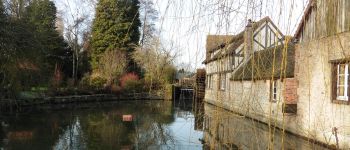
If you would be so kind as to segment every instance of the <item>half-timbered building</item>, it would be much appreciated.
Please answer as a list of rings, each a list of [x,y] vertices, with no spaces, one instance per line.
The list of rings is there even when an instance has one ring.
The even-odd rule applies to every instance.
[[[208,36],[205,65],[207,74],[207,86],[204,101],[260,121],[314,141],[334,148],[349,149],[350,145],[350,106],[350,7],[350,0],[310,0],[294,37],[284,36],[268,17],[255,22],[250,21],[244,31],[234,36]]]
[[[350,70],[349,66],[350,58],[350,0],[311,0],[295,34],[296,41],[297,41],[295,54],[295,78],[297,79],[298,113],[295,120],[299,121],[300,131],[304,136],[309,137],[341,149],[350,149],[350,95],[349,76]]]
[[[244,31],[234,36],[227,36],[209,35],[207,39],[207,46],[206,59],[203,63],[206,65],[207,79],[207,84],[205,99],[207,102],[227,108],[231,110],[237,108],[239,113],[250,115],[249,111],[253,110],[265,118],[268,118],[269,112],[267,108],[270,104],[274,105],[273,109],[277,109],[285,103],[277,103],[277,101],[286,99],[291,104],[295,104],[295,94],[296,88],[294,85],[294,45],[285,39],[292,39],[283,35],[268,16],[256,22],[249,21]],[[291,85],[287,87],[288,95],[283,95],[282,85],[283,81]],[[257,104],[254,106],[249,103]]]

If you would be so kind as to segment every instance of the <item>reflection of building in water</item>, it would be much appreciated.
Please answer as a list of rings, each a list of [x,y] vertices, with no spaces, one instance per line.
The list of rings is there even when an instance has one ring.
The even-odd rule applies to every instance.
[[[174,107],[176,107],[180,108],[184,110],[190,110],[192,107],[193,91],[193,89],[186,89],[180,88],[179,91],[179,95],[173,99],[174,105]]]
[[[176,117],[181,118],[188,119],[189,118],[193,118],[193,117],[192,113],[186,110],[184,110],[178,109],[176,112]]]
[[[241,149],[245,150],[258,149],[295,149],[299,150],[310,149],[315,149],[319,150],[324,149],[323,147],[316,145],[309,141],[304,140],[301,138],[287,133],[283,133],[282,131],[277,129],[270,132],[269,126],[241,116],[232,113],[228,111],[206,103],[204,106],[205,113],[204,116],[204,135],[205,147],[212,149]],[[271,135],[275,136],[272,141]],[[282,136],[284,141],[282,143]],[[269,146],[270,143],[273,147]],[[220,117],[217,115],[220,114]]]
[[[226,36],[214,35],[208,36],[205,65],[207,74],[207,84],[205,94],[205,101],[212,104],[231,110],[237,113],[266,123],[281,128],[298,135],[319,141],[333,148],[350,149],[350,143],[350,105],[350,66],[350,10],[350,0],[310,0],[309,4],[299,25],[294,37],[284,36],[268,17],[262,19],[256,22],[250,21],[242,32],[234,36]]]
[[[195,118],[195,127],[194,125],[195,130],[200,131],[204,130],[203,129],[203,124],[204,106],[205,87],[206,73],[205,69],[197,69],[197,72],[195,76],[194,92],[193,101],[193,111]]]
[[[201,103],[196,103],[196,108],[195,106],[194,112],[195,120],[194,129],[198,131],[203,131],[203,126],[204,110],[204,104],[203,102]]]

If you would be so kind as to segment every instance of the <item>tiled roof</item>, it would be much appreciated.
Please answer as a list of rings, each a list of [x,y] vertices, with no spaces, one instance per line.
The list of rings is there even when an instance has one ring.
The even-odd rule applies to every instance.
[[[231,80],[257,80],[277,78],[285,78],[294,77],[295,52],[295,48],[294,44],[290,43],[286,45],[281,45],[264,50],[259,51],[255,52],[250,59],[239,68],[232,75]]]
[[[231,36],[225,35],[209,35],[207,38],[207,44],[206,59],[202,62],[205,64],[210,63],[208,62],[214,61],[218,59],[233,53],[240,45],[244,43],[244,36],[245,30],[244,30],[239,33],[239,34]],[[268,17],[264,17],[264,18],[256,22],[253,22],[253,31],[254,31],[264,23],[272,20]],[[225,49],[226,52],[220,54],[222,54],[223,55],[219,55],[217,54],[212,58],[210,58],[210,53],[220,49]],[[219,42],[223,40],[221,38],[225,38],[225,39],[222,43]]]

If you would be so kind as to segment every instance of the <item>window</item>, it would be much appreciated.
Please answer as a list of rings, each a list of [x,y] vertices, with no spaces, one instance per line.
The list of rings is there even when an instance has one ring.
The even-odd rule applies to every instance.
[[[270,101],[272,102],[276,102],[277,100],[277,95],[278,81],[277,80],[273,80],[272,82],[271,80],[270,93],[271,93],[270,96]]]
[[[213,85],[212,80],[212,79],[213,78],[211,74],[209,77],[209,88],[211,89]]]
[[[207,77],[207,87],[209,90],[212,86],[212,83],[210,82],[212,82],[211,79],[211,77],[213,76],[209,75]]]
[[[348,100],[348,68],[348,64],[338,64],[337,67],[337,85],[337,100]]]
[[[229,57],[231,58],[230,61],[230,67],[231,71],[233,68],[234,70],[236,66],[235,65],[236,57],[234,53]]]
[[[225,90],[226,86],[226,74],[221,74],[220,77],[220,81],[221,79],[220,84],[220,88],[221,90]]]
[[[348,102],[349,100],[349,88],[348,84],[349,80],[349,65],[344,63],[342,64],[335,64],[333,70],[334,70],[333,79],[334,90],[333,91],[333,100],[341,101],[345,101]]]
[[[210,133],[209,128],[210,130],[210,124],[211,118],[209,116],[205,115],[204,118],[204,131],[209,131]]]

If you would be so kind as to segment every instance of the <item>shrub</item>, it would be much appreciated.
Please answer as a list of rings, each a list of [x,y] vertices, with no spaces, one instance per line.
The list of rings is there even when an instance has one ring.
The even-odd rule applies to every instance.
[[[110,91],[115,94],[119,94],[121,91],[121,87],[115,84],[113,84],[112,86],[111,84]]]
[[[123,90],[131,92],[141,92],[143,88],[142,89],[143,85],[141,81],[142,80],[127,80],[125,83],[124,88],[123,86]]]
[[[101,77],[97,76],[98,77],[95,77],[91,79],[90,80],[90,87],[94,89],[100,89],[104,88],[105,84],[106,86],[107,80]]]
[[[126,74],[120,78],[120,82],[121,88],[125,91],[134,91],[138,92],[142,91],[142,85],[143,87],[142,81],[140,81],[138,76],[134,73],[129,73],[127,74]]]
[[[128,73],[124,75],[120,78],[120,84],[123,89],[126,85],[126,82],[134,80],[134,81],[138,81],[139,79],[139,77],[134,73]]]
[[[85,74],[81,79],[79,83],[79,87],[82,88],[88,88],[90,85],[90,75],[89,74]]]

